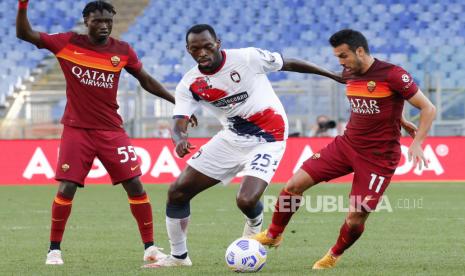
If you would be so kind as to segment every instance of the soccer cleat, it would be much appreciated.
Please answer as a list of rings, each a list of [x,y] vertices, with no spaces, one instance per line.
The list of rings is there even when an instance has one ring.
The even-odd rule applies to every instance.
[[[167,255],[162,252],[161,253],[162,248],[157,247],[153,245],[144,250],[144,255],[143,260],[146,261],[157,261],[167,257]]]
[[[256,240],[260,242],[263,246],[264,245],[271,247],[278,247],[281,243],[283,239],[282,235],[279,235],[275,238],[269,237],[268,234],[268,230],[265,230],[251,237],[251,238]]]
[[[312,269],[319,270],[324,269],[334,268],[337,262],[340,258],[342,256],[338,256],[336,257],[331,254],[329,250],[328,253],[326,253],[324,257],[323,257],[319,260],[313,265]]]
[[[171,267],[188,266],[192,266],[192,262],[188,256],[184,259],[180,259],[176,258],[171,255],[170,255],[165,258],[161,259],[158,261],[154,263],[147,264],[142,266],[142,268],[156,268]]]
[[[262,227],[263,223],[263,214],[260,218],[259,222],[253,225],[248,224],[250,223],[249,219],[246,219],[245,225],[243,231],[243,235],[241,235],[245,238],[250,238],[255,235],[261,232]]]
[[[47,255],[45,263],[47,265],[62,265],[64,264],[61,253],[61,250],[50,250]]]

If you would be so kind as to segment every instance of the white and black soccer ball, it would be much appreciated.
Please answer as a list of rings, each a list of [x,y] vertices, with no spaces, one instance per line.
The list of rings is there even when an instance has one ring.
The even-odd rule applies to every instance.
[[[267,252],[265,248],[257,241],[253,239],[243,238],[239,238],[230,244],[226,251],[225,258],[226,263],[228,267],[232,270],[236,272],[256,272],[261,270],[265,265],[267,256]]]

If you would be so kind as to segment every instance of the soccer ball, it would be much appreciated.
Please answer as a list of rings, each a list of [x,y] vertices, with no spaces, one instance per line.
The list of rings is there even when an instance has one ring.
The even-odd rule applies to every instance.
[[[256,272],[262,269],[266,262],[267,252],[265,248],[257,241],[253,239],[243,238],[239,238],[230,244],[226,251],[225,258],[227,266],[232,270],[236,272]]]

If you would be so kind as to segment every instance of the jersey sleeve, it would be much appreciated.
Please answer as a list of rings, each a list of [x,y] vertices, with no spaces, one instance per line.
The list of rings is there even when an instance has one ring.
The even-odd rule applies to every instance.
[[[403,98],[407,100],[411,98],[418,91],[418,87],[409,73],[400,67],[396,66],[390,72],[388,76],[388,82],[391,89],[392,90],[400,94]]]
[[[57,54],[61,49],[65,47],[68,42],[73,34],[73,32],[61,33],[49,34],[42,32],[40,32],[40,40],[41,42],[38,48],[42,49],[43,48],[50,50],[52,53]]]
[[[142,63],[138,57],[136,53],[131,46],[129,46],[128,53],[128,60],[126,65],[125,68],[128,72],[134,73],[135,72],[139,72],[142,68]]]
[[[182,117],[190,118],[193,113],[198,109],[198,103],[193,97],[192,93],[189,89],[187,85],[185,84],[184,80],[180,80],[182,81],[177,85],[175,92],[175,105],[173,111],[173,118]]]
[[[248,61],[249,66],[257,73],[264,73],[278,71],[283,67],[283,59],[280,53],[274,52],[270,52],[270,51],[257,48],[251,48],[247,48],[249,60]]]

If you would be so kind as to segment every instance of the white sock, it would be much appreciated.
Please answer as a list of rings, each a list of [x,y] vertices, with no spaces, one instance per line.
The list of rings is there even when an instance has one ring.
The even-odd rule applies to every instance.
[[[257,226],[263,219],[263,212],[255,218],[253,218],[251,219],[246,216],[247,222],[247,224],[251,227]]]
[[[171,255],[175,255],[177,256],[182,255],[187,252],[187,227],[189,222],[190,216],[182,219],[172,218],[166,217],[166,225],[171,247]]]

